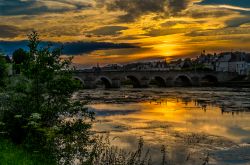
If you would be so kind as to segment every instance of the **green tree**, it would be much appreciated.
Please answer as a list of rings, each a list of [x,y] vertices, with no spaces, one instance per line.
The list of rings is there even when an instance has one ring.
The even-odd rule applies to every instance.
[[[28,58],[28,54],[24,49],[20,48],[16,50],[15,50],[12,55],[12,57],[14,64],[14,69],[18,75],[20,72],[21,66],[20,68],[21,64],[22,64],[26,63],[29,57]]]
[[[0,52],[0,88],[3,88],[5,86],[5,82],[7,75],[7,62],[5,57],[2,52],[1,54]]]
[[[70,66],[72,58],[62,59],[61,56],[61,49],[57,49],[51,50],[50,46],[43,48],[38,48],[39,42],[39,38],[38,33],[34,32],[29,35],[29,52],[24,53],[28,55],[26,59],[20,63],[19,62],[21,74],[12,78],[11,82],[4,95],[4,105],[0,105],[4,111],[2,122],[5,125],[1,128],[6,134],[7,138],[10,138],[14,143],[21,144],[31,151],[45,152],[51,155],[61,164],[71,164],[76,158],[81,162],[85,161],[88,154],[87,146],[92,143],[89,139],[89,131],[93,117],[93,113],[87,111],[84,104],[71,98],[72,94],[78,90],[80,86],[72,77],[72,70]]]
[[[20,48],[14,51],[12,56],[14,64],[15,63],[16,64],[20,64],[24,62],[28,59],[28,54],[24,49]]]

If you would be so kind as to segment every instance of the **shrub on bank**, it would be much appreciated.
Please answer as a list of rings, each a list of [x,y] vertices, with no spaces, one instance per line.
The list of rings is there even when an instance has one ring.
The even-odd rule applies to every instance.
[[[72,94],[79,89],[79,84],[72,78],[72,69],[70,68],[71,58],[61,58],[61,49],[53,49],[49,46],[44,48],[39,48],[39,38],[37,33],[33,32],[29,37],[29,51],[24,53],[28,56],[18,64],[19,74],[11,77],[9,82],[1,85],[3,89],[0,96],[0,121],[1,125],[0,128],[1,136],[11,140],[15,145],[20,145],[29,152],[43,153],[47,153],[60,164],[71,164],[76,158],[82,163],[89,154],[87,148],[92,143],[89,139],[89,131],[93,117],[93,113],[87,111],[82,103],[71,99]]]

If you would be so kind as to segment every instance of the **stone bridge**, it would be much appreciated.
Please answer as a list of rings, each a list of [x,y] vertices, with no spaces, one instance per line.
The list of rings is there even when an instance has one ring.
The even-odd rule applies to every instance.
[[[200,71],[195,72],[193,71],[117,71],[95,71],[83,70],[81,71],[76,71],[74,74],[74,78],[78,80],[83,84],[85,88],[95,88],[98,82],[102,81],[106,88],[120,88],[123,83],[128,81],[128,80],[132,83],[134,88],[140,88],[147,87],[154,82],[157,86],[161,87],[182,86],[201,86],[214,85],[227,82],[238,76],[238,75],[234,73],[222,72]]]

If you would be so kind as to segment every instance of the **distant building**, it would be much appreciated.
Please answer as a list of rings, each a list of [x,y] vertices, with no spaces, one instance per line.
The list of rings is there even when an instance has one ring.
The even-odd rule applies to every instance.
[[[184,63],[183,63],[181,59],[180,59],[178,60],[177,60],[169,62],[168,66],[169,64],[169,69],[172,70],[181,70],[183,66]]]
[[[214,55],[210,54],[205,55],[204,53],[201,53],[201,55],[197,57],[196,62],[198,64],[199,64],[203,65],[204,69],[215,70],[216,70],[215,64],[218,59],[218,57],[216,53]]]
[[[228,53],[224,53],[220,54],[219,58],[216,63],[216,71],[225,72],[235,72],[239,74],[240,75],[248,75],[250,70],[250,66],[249,68],[250,62],[250,54],[248,54],[240,52],[226,52]]]
[[[216,71],[221,72],[229,72],[229,61],[230,61],[232,56],[230,52],[228,52],[220,54],[218,60],[216,62]]]
[[[153,61],[151,62],[142,62],[132,63],[124,65],[123,64],[123,69],[126,70],[145,70],[143,71],[148,70],[169,70],[169,67],[167,63],[165,62],[167,61]]]
[[[107,65],[101,68],[103,70],[108,71],[117,70],[121,70],[122,68],[122,66],[118,64],[111,64]]]

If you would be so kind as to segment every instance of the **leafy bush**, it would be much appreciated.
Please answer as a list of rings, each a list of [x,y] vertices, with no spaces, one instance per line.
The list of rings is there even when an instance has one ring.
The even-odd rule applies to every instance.
[[[0,53],[0,88],[4,87],[5,83],[5,81],[7,74],[7,63],[4,56]]]
[[[50,159],[50,155],[44,154],[46,153],[35,153],[37,152],[30,153],[25,150],[22,148],[13,144],[9,141],[4,139],[0,139],[0,149],[1,147],[0,154],[0,164],[3,165],[45,165],[54,165],[57,163],[52,160],[54,159]]]
[[[71,97],[74,92],[80,88],[79,84],[73,79],[72,74],[73,69],[70,68],[71,58],[61,58],[61,49],[56,49],[52,50],[50,46],[38,49],[39,43],[38,33],[34,32],[29,35],[29,52],[25,52],[26,55],[24,60],[19,61],[20,75],[16,75],[12,77],[10,83],[6,87],[0,98],[2,103],[0,109],[2,114],[0,132],[4,132],[5,137],[10,139],[16,144],[20,144],[30,151],[43,152],[50,153],[61,164],[72,164],[77,159],[82,163],[88,155],[87,147],[91,142],[89,139],[89,131],[93,117],[93,113],[87,111],[87,110],[81,102],[72,100]]]

